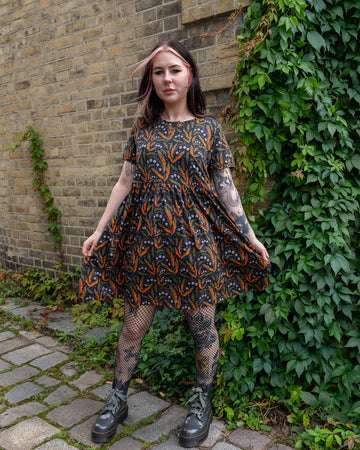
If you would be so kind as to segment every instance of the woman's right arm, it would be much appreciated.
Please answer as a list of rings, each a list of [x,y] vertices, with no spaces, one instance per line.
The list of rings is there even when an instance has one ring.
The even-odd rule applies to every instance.
[[[94,248],[105,228],[118,209],[120,205],[130,191],[132,184],[136,167],[136,165],[128,161],[125,161],[123,167],[121,174],[112,191],[105,210],[94,233],[84,242],[82,250],[83,256],[91,256]]]

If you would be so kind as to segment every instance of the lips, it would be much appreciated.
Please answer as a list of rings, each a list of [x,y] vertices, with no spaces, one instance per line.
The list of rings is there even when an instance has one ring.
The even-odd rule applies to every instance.
[[[174,92],[176,90],[172,89],[166,89],[162,92],[164,92],[164,94],[170,94]]]

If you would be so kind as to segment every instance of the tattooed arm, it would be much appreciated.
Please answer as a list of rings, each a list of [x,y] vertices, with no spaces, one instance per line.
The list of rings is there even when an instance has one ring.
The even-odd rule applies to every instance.
[[[92,252],[100,237],[105,227],[116,212],[122,202],[129,193],[131,188],[136,167],[136,165],[128,161],[125,161],[123,167],[121,174],[112,191],[105,210],[94,233],[84,242],[82,252],[84,256],[91,256]]]
[[[222,170],[214,171],[212,177],[217,193],[231,216],[233,217],[235,222],[243,235],[245,235],[264,259],[269,259],[269,257],[266,249],[260,241],[256,237],[249,223],[243,208],[239,194],[233,182],[230,170],[231,169],[227,168]]]

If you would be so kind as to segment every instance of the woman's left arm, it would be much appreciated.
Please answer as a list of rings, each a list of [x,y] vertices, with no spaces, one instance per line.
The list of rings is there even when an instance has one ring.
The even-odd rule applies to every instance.
[[[240,230],[248,239],[264,259],[269,260],[269,256],[265,247],[256,237],[249,223],[243,208],[239,194],[233,182],[233,181],[229,167],[222,170],[217,170],[212,172],[212,177],[217,193]]]

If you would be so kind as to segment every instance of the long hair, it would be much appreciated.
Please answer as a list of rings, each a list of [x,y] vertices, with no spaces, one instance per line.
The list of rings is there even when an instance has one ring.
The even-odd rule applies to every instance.
[[[152,71],[153,59],[160,51],[167,51],[171,52],[181,59],[187,67],[191,68],[192,78],[187,94],[187,105],[192,114],[196,117],[203,117],[206,105],[205,97],[201,89],[198,71],[196,64],[192,56],[186,47],[178,41],[167,41],[158,44],[152,51],[148,57],[141,61],[133,73],[133,77],[140,69],[144,68],[143,75],[139,87],[137,99],[139,106],[138,114],[143,117],[147,124],[153,123],[160,115],[164,109],[164,103],[157,95],[153,86],[152,79]]]

